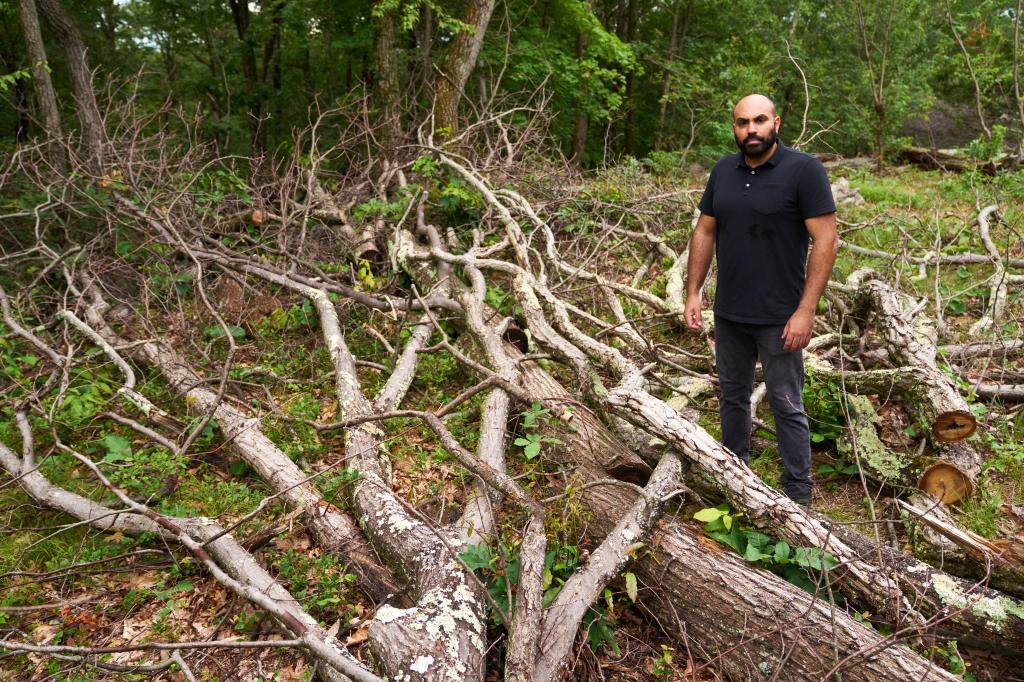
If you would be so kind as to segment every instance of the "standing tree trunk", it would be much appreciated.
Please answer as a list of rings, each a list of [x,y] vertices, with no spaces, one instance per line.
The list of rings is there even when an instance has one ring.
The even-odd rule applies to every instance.
[[[887,101],[886,96],[888,55],[890,44],[891,29],[897,5],[894,0],[888,3],[880,32],[868,27],[862,0],[857,0],[855,9],[858,34],[861,40],[862,56],[867,72],[875,118],[874,124],[877,159],[877,167],[880,171],[884,167],[885,133],[887,117]]]
[[[454,36],[445,56],[443,72],[437,82],[434,99],[434,113],[437,130],[442,131],[442,137],[454,134],[458,128],[458,105],[466,83],[475,65],[482,45],[485,32],[495,5],[495,0],[469,0],[463,21],[471,27],[472,31],[460,31]]]
[[[1020,79],[1020,29],[1021,23],[1022,1],[1017,0],[1015,8],[1014,19],[1013,58],[1013,71],[1014,93],[1022,128],[1024,132],[1024,99],[1021,92]],[[1020,148],[1024,149],[1024,143],[1022,143]]]
[[[423,3],[421,10],[421,15],[417,31],[421,56],[421,81],[427,90],[427,97],[429,100],[429,92],[433,82],[431,56],[433,41],[433,11],[430,3]]]
[[[375,92],[380,110],[381,126],[381,144],[386,162],[393,160],[400,131],[399,119],[400,79],[400,68],[396,48],[394,17],[392,12],[378,7],[375,16],[376,30],[374,49],[374,65],[376,73]]]
[[[986,139],[991,139],[991,132],[986,123],[982,101],[980,84],[977,75],[974,70],[972,61],[969,53],[957,29],[952,12],[949,0],[946,0],[945,6],[946,12],[946,19],[952,34],[962,53],[971,79],[974,86],[976,109],[980,125],[985,135]]]
[[[661,93],[659,101],[659,112],[654,146],[656,151],[661,151],[663,147],[665,122],[667,113],[671,70],[670,66],[675,59],[679,48],[686,39],[693,8],[693,0],[688,0],[682,31],[680,37],[678,28],[681,0],[676,0],[673,13],[666,67],[663,71]]]
[[[631,69],[626,76],[624,149],[626,153],[635,156],[636,152],[637,104],[637,74],[636,69]],[[638,18],[638,0],[628,0],[626,32],[625,39],[629,43],[631,50],[636,39]]]
[[[277,120],[282,120],[282,114],[280,94],[281,88],[281,73],[279,53],[281,48],[283,23],[283,11],[285,0],[277,0],[268,4],[270,13],[272,30],[263,45],[260,77],[261,113],[267,110],[266,99],[272,98],[272,112],[277,115]],[[259,149],[266,149],[267,126],[261,122],[259,129]],[[269,92],[267,86],[269,80],[270,85]]]
[[[573,145],[571,159],[574,166],[578,168],[582,166],[586,143],[589,123],[589,117],[585,105],[582,101],[576,115]],[[587,35],[580,29],[577,34],[576,47],[576,59],[581,62],[585,54],[587,43]],[[586,87],[582,86],[579,94],[581,98],[586,96]]]
[[[35,95],[35,104],[36,114],[48,138],[54,140],[62,134],[60,111],[55,92],[50,75],[45,66],[47,58],[39,24],[35,0],[19,0],[18,9],[28,55],[31,64],[32,84]]]
[[[245,0],[228,0],[239,41],[239,47],[242,70],[246,85],[243,101],[247,102],[248,115],[253,151],[260,154],[265,148],[262,130],[263,100],[261,93],[261,84],[255,55],[253,42],[249,32],[251,17],[248,4]]]
[[[102,164],[102,145],[105,137],[103,121],[97,104],[87,57],[87,49],[79,31],[58,0],[38,0],[38,6],[46,21],[55,32],[63,48],[68,66],[82,138],[82,150],[88,164],[96,169]]]

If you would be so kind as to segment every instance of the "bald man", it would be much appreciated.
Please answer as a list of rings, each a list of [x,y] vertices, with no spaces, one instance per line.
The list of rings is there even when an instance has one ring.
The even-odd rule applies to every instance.
[[[802,400],[804,373],[801,352],[810,339],[818,301],[827,283],[838,247],[834,202],[824,166],[812,156],[786,147],[778,137],[781,120],[771,99],[755,93],[740,100],[733,112],[733,130],[739,153],[725,156],[714,166],[699,206],[700,215],[689,246],[686,321],[691,330],[702,327],[700,292],[714,254],[718,269],[714,306],[716,359],[720,386],[720,414],[723,445],[748,465],[751,428],[750,401],[757,359],[761,361],[784,471],[780,481],[787,496],[802,504],[810,504],[812,488],[808,421]],[[808,245],[813,239],[813,248],[808,259]]]

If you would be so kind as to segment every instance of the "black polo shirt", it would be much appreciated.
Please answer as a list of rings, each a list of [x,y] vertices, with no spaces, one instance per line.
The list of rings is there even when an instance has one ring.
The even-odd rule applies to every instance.
[[[785,324],[798,306],[804,287],[809,236],[803,220],[836,211],[827,175],[823,165],[812,156],[784,146],[780,140],[774,154],[757,168],[749,168],[740,152],[723,157],[714,167],[699,205],[700,212],[716,218],[716,250],[718,273],[714,307],[715,314],[735,322],[772,325]]]

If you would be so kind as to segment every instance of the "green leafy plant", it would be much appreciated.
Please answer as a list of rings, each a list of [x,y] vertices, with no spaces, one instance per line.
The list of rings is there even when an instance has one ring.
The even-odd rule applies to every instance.
[[[381,218],[385,220],[392,221],[398,220],[405,211],[408,202],[389,202],[378,197],[374,197],[353,207],[352,212],[352,216],[355,220],[362,221],[366,221]]]
[[[525,459],[533,459],[539,456],[543,444],[559,445],[563,442],[558,438],[539,433],[538,430],[542,427],[550,424],[552,420],[550,411],[538,402],[533,402],[531,407],[521,413],[521,424],[524,434],[514,440],[514,445],[522,448]]]
[[[301,602],[304,608],[318,612],[342,613],[346,621],[355,615],[355,587],[356,577],[344,570],[334,557],[328,554],[317,556],[309,555],[289,549],[282,553],[274,563],[279,573],[280,580],[286,584],[295,598]]]
[[[216,339],[223,338],[225,335],[224,328],[219,324],[217,325],[211,325],[204,328],[204,334],[211,339]],[[246,331],[241,327],[237,325],[227,325],[227,328],[232,337],[236,339],[244,339],[246,336]]]
[[[739,522],[743,514],[732,514],[728,505],[724,504],[716,507],[703,509],[695,513],[693,518],[704,523],[704,531],[708,536],[733,549],[747,561],[772,571],[795,585],[813,593],[816,588],[809,571],[828,571],[839,564],[834,557],[819,548],[805,547],[792,548],[784,541],[779,541]]]
[[[856,475],[859,469],[855,463],[849,462],[844,457],[837,457],[832,464],[822,464],[816,467],[816,472],[822,475],[838,475],[847,476]]]
[[[520,576],[520,565],[518,549],[502,542],[497,551],[486,545],[472,545],[459,555],[467,566],[481,576],[493,601],[502,611],[497,613],[489,603],[488,609],[495,626],[504,624],[502,613],[511,613],[515,607],[514,596]],[[552,603],[566,582],[577,570],[580,560],[578,547],[555,542],[545,554],[542,584],[543,594],[542,603],[545,608]],[[603,644],[607,644],[613,651],[619,651],[614,632],[614,623],[610,615],[614,608],[614,595],[607,587],[602,594],[604,602],[592,605],[583,618],[581,624],[587,632],[589,642],[595,651]]]
[[[967,155],[976,160],[983,162],[991,161],[999,156],[1003,151],[1006,129],[1006,125],[993,125],[991,132],[991,137],[980,136],[970,141],[965,148]]]
[[[949,671],[953,674],[959,676],[966,682],[976,682],[976,677],[967,670],[969,664],[963,660],[958,650],[958,644],[956,640],[951,640],[943,644],[938,644],[934,646],[934,651],[939,655],[945,658],[947,662]]]
[[[827,381],[809,371],[803,393],[803,400],[808,417],[811,441],[817,443],[836,440],[840,435],[846,422],[845,414],[843,410],[841,387],[831,382]]]
[[[658,682],[669,682],[672,678],[674,671],[672,664],[673,662],[673,649],[663,644],[661,647],[661,654],[654,659],[651,672]]]
[[[16,84],[20,80],[30,80],[32,76],[31,70],[37,66],[42,66],[47,72],[51,71],[46,61],[40,61],[35,64],[6,74],[0,74],[0,92],[5,92]]]

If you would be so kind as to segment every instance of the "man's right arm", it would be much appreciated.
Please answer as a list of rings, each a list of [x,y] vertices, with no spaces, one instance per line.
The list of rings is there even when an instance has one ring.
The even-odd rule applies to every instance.
[[[684,315],[687,325],[691,329],[698,329],[702,327],[702,321],[701,312],[702,304],[700,292],[709,270],[715,247],[716,235],[716,219],[712,216],[701,213],[690,241],[687,272],[687,298],[684,311]]]

